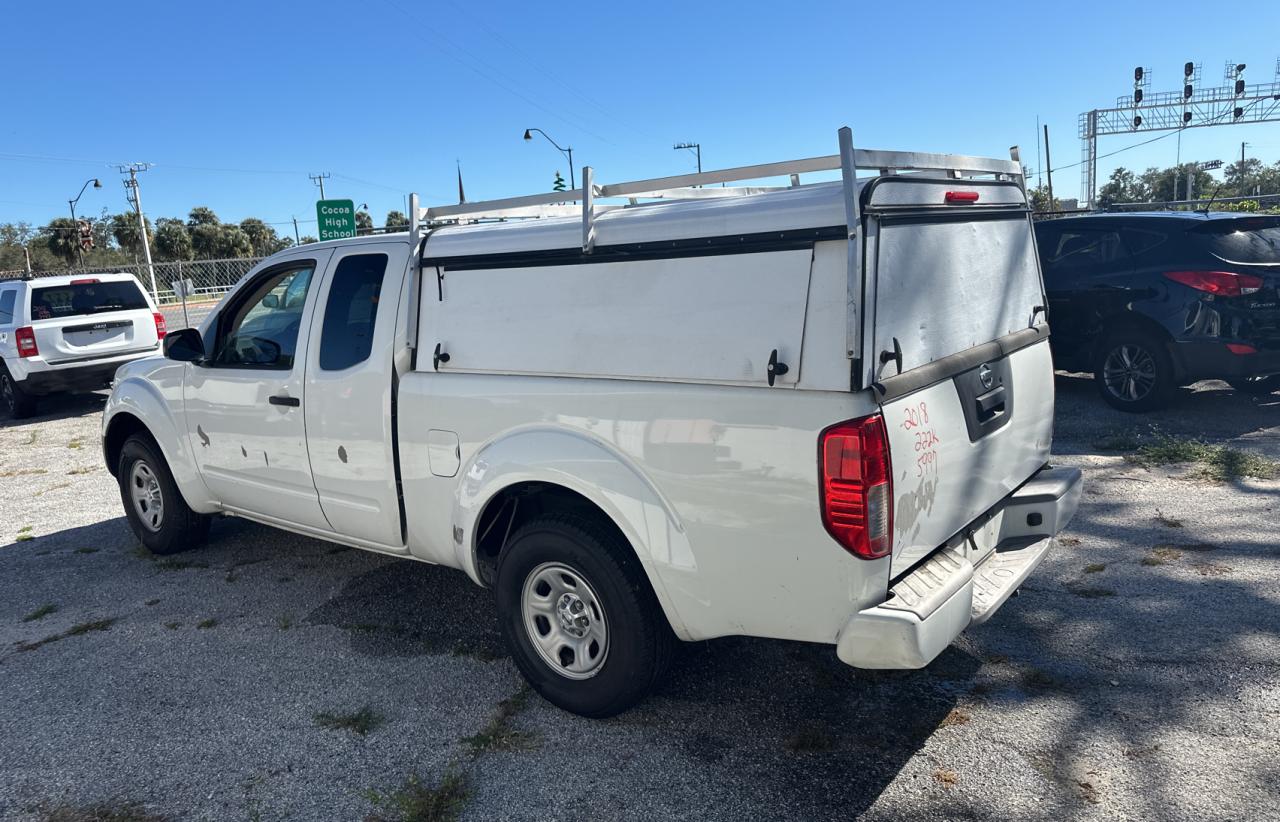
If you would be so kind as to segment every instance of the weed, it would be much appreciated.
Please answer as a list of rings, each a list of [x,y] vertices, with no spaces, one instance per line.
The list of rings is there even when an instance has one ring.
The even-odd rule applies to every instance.
[[[357,711],[350,713],[336,713],[324,712],[316,713],[313,718],[316,725],[323,728],[332,729],[344,729],[363,736],[383,725],[385,721],[384,717],[367,705]]]
[[[1153,441],[1140,447],[1127,458],[1132,462],[1147,467],[1162,465],[1191,463],[1197,465],[1192,475],[1208,480],[1220,482],[1248,477],[1270,479],[1280,475],[1280,464],[1261,456],[1225,446],[1211,445],[1199,440],[1181,439],[1166,435],[1158,435]]]
[[[176,630],[182,627],[182,623],[179,621],[172,621],[164,623],[164,628],[171,630]]]
[[[944,717],[940,724],[940,727],[952,727],[967,724],[972,720],[972,716],[966,711],[960,708],[954,708]]]
[[[1083,570],[1086,574],[1098,573],[1104,571],[1107,566],[1103,563],[1093,563],[1086,566]]]
[[[1091,804],[1097,804],[1101,801],[1098,791],[1095,786],[1088,782],[1078,781],[1076,784],[1083,799]]]
[[[1081,545],[1083,541],[1077,537],[1060,537],[1057,539],[1057,543],[1062,546],[1069,547],[1075,547]]]
[[[372,788],[364,792],[364,797],[385,813],[373,814],[366,818],[368,822],[452,822],[458,818],[470,797],[470,789],[465,775],[451,767],[435,787],[426,787],[416,775],[410,775],[399,789],[385,795]]]
[[[15,538],[15,542],[22,542],[34,540],[36,536],[32,533],[33,527],[29,525],[21,528]]]
[[[71,482],[63,482],[61,483],[56,483],[53,485],[36,492],[31,496],[35,497],[40,497],[47,493],[65,488],[71,487]]]
[[[50,644],[71,637],[98,631],[107,631],[116,620],[111,618],[78,624],[63,632],[46,637],[33,643],[18,642],[16,647],[21,651],[33,651],[44,645]]]
[[[294,624],[292,617],[286,614],[279,617],[278,616],[277,623],[278,628],[283,631],[291,628]]]
[[[1109,588],[1095,586],[1077,585],[1068,585],[1068,590],[1073,594],[1079,597],[1089,599],[1095,599],[1115,596],[1117,592]]]
[[[1224,576],[1231,573],[1233,569],[1228,566],[1210,562],[1197,563],[1193,566],[1200,576]]]
[[[527,704],[530,692],[527,687],[522,687],[516,694],[501,701],[486,726],[477,733],[461,740],[473,755],[484,752],[518,750],[534,747],[537,743],[536,735],[515,729],[513,725],[514,716]]]
[[[47,603],[27,614],[22,618],[22,622],[30,622],[38,620],[57,611],[59,607],[55,604]]]
[[[83,443],[81,439],[77,438],[67,443],[67,448],[75,450],[82,449]]]
[[[1096,450],[1108,452],[1131,452],[1137,450],[1141,444],[1138,438],[1131,432],[1112,432],[1093,442],[1093,446]]]
[[[1184,527],[1183,521],[1175,518],[1168,517],[1157,507],[1156,512],[1155,520],[1162,525],[1166,527],[1179,529]]]
[[[207,618],[197,623],[196,627],[199,629],[210,629],[219,624],[217,618]]]
[[[42,468],[36,468],[32,469],[13,469],[0,472],[0,478],[11,478],[25,476],[42,475],[47,473],[47,470]]]
[[[152,560],[153,561],[157,559],[157,556],[150,551],[144,544],[140,543],[131,551],[132,555],[140,559]]]
[[[944,768],[936,768],[932,775],[934,779],[944,787],[949,789],[958,783],[958,775],[955,771]]]
[[[44,811],[40,822],[167,822],[168,818],[147,812],[141,805],[130,803],[113,803],[98,803],[82,806],[60,805]]]
[[[74,553],[83,554],[92,554],[98,552],[100,549],[92,547],[82,547],[75,549]]]
[[[1145,556],[1141,559],[1141,564],[1145,566],[1161,566],[1177,560],[1181,558],[1182,552],[1171,546],[1163,545],[1157,545]]]
[[[810,725],[801,728],[784,740],[783,745],[790,753],[818,753],[830,751],[835,747],[835,741],[825,729],[816,725]]]
[[[80,467],[74,468],[66,472],[68,476],[82,475],[90,473],[97,468],[94,466],[84,466]]]

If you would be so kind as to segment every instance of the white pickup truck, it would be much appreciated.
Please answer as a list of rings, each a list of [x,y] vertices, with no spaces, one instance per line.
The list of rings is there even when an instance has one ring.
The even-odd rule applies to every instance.
[[[168,335],[165,354],[121,368],[103,418],[103,450],[136,536],[155,553],[183,550],[204,539],[210,515],[228,514],[379,553],[455,567],[493,591],[500,628],[517,666],[547,700],[582,715],[611,716],[641,699],[667,667],[676,641],[747,635],[833,644],[843,662],[868,669],[926,666],[968,625],[988,619],[1038,565],[1074,512],[1082,486],[1078,470],[1049,467],[1055,391],[1035,238],[1016,161],[855,150],[844,128],[838,155],[632,183],[598,185],[590,168],[576,191],[422,209],[413,200],[410,232],[304,245],[270,257],[247,275],[201,326]],[[791,185],[775,189],[709,185],[790,176]],[[839,169],[841,181],[800,184],[799,174]]]

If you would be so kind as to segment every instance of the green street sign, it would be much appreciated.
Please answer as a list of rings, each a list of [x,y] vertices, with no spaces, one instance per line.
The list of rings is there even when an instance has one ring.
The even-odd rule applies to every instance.
[[[349,238],[357,236],[354,202],[348,198],[346,200],[321,200],[316,203],[318,222],[319,240],[327,240]]]

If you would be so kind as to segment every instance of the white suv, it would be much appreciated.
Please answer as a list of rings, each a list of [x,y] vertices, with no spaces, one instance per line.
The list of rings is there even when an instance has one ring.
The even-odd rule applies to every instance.
[[[165,319],[135,277],[127,273],[77,274],[0,282],[0,408],[16,419],[34,414],[37,397],[60,391],[92,390],[109,386],[117,368],[124,363],[156,354],[166,331]]]

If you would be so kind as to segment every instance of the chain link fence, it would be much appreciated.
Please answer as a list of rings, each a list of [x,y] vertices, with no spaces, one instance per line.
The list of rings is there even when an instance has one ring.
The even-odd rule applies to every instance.
[[[264,258],[252,257],[209,260],[157,262],[148,267],[145,263],[77,268],[72,271],[54,271],[36,272],[10,271],[0,272],[0,279],[73,274],[90,276],[96,273],[112,273],[123,272],[133,274],[149,294],[152,290],[152,270],[154,274],[155,294],[159,309],[165,315],[169,331],[198,326],[232,286]]]

